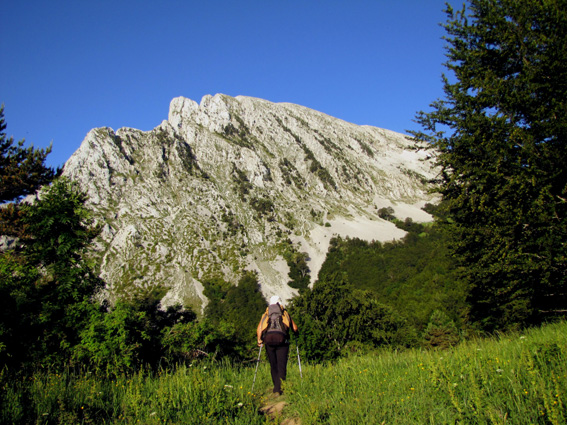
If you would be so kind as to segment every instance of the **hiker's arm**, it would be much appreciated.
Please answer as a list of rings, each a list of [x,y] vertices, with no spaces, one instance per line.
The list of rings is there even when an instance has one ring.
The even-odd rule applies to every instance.
[[[296,336],[298,333],[298,328],[291,316],[287,310],[286,311],[285,309],[284,314],[289,321],[290,325],[290,330],[292,330]]]
[[[257,327],[257,340],[258,346],[261,346],[263,344],[262,337],[262,326],[265,318],[265,314],[263,314],[261,319]]]
[[[291,326],[292,324],[291,328],[296,336],[297,334],[298,336],[299,331],[298,333],[298,328],[297,326],[291,317],[290,316]]]

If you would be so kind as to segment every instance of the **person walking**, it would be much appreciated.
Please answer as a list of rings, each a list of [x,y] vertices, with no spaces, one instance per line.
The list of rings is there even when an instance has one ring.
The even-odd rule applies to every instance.
[[[269,304],[261,318],[257,328],[257,338],[259,346],[265,345],[265,349],[270,365],[272,381],[273,381],[273,394],[282,395],[281,383],[286,379],[289,348],[289,330],[293,331],[295,335],[298,335],[298,328],[281,302],[280,297],[276,295],[271,297]]]

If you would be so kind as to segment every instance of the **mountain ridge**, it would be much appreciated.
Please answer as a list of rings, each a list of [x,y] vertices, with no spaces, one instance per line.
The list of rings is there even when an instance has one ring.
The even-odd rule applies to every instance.
[[[263,294],[268,297],[277,293],[286,301],[297,291],[287,285],[290,253],[306,253],[313,283],[322,263],[330,240],[334,234],[384,241],[403,237],[404,232],[378,217],[378,209],[391,206],[400,218],[410,217],[423,222],[432,219],[419,208],[434,199],[428,182],[435,174],[425,152],[417,149],[404,135],[370,126],[359,126],[302,106],[243,96],[234,97],[218,94],[204,96],[200,103],[179,96],[170,102],[168,119],[148,132],[124,127],[116,131],[106,127],[92,129],[64,167],[64,175],[76,180],[87,193],[97,221],[103,225],[95,256],[100,265],[100,275],[108,284],[109,296],[160,285],[167,289],[164,304],[180,302],[199,310],[208,302],[203,294],[203,281],[217,276],[235,284],[244,269],[257,271]]]

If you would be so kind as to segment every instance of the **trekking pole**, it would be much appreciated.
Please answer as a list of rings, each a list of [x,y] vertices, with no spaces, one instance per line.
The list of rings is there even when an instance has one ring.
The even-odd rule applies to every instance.
[[[298,346],[296,343],[297,356],[298,360],[298,364],[300,373],[300,377],[302,378],[302,371],[300,358]]]
[[[251,391],[252,392],[253,390],[256,378],[256,376],[260,360],[261,350],[262,352],[263,343],[261,346],[260,344],[259,356],[258,354],[257,364],[255,370],[255,372],[252,386]]]

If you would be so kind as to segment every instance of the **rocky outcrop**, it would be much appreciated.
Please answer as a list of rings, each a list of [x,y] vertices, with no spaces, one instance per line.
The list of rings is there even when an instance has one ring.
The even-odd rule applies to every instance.
[[[65,165],[64,174],[79,182],[89,195],[89,201],[103,227],[97,251],[101,274],[113,295],[159,285],[167,289],[166,303],[180,302],[197,308],[207,301],[202,294],[202,282],[211,277],[220,277],[236,283],[243,269],[257,270],[264,295],[280,294],[285,300],[295,292],[287,285],[289,269],[283,255],[286,251],[308,252],[312,281],[316,277],[332,236],[338,234],[377,240],[388,240],[403,236],[403,232],[378,217],[377,209],[391,205],[400,218],[410,217],[424,222],[429,217],[419,208],[432,200],[427,181],[434,176],[424,151],[416,150],[404,135],[373,127],[355,125],[297,105],[272,103],[257,98],[217,95],[204,97],[200,104],[182,97],[172,99],[168,119],[148,133],[126,127],[115,131],[109,128],[93,129]]]

